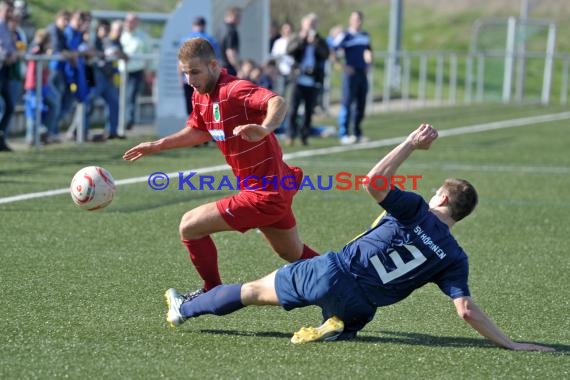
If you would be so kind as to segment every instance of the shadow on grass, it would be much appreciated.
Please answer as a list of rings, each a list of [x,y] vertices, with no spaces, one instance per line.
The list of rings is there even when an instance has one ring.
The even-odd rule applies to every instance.
[[[497,346],[483,338],[469,338],[455,337],[437,336],[419,333],[412,333],[389,331],[382,330],[378,332],[386,336],[359,336],[356,340],[375,343],[390,343],[412,345],[417,345],[464,348],[465,347],[497,348]],[[532,342],[524,341],[530,343],[552,347],[556,349],[556,354],[561,354],[566,355],[570,354],[570,345],[550,344],[542,342]]]
[[[388,331],[378,331],[385,336],[372,336],[360,335],[355,339],[350,341],[357,343],[380,343],[419,346],[464,348],[475,347],[497,349],[499,348],[487,340],[482,338],[471,338],[455,337],[437,336],[419,333],[411,333]],[[255,337],[282,338],[290,339],[293,333],[272,332],[268,331],[264,332],[251,332],[231,330],[221,330],[203,329],[199,332],[216,335],[229,335]],[[530,343],[544,345],[552,347],[557,350],[553,354],[564,355],[570,355],[570,346],[559,344],[554,345],[540,342],[527,342]]]
[[[388,331],[379,331],[379,333],[387,336],[359,336],[357,339],[361,341],[373,343],[389,343],[411,345],[438,346],[443,347],[458,347],[460,348],[467,347],[496,348],[497,347],[485,339],[454,337],[436,336],[427,334],[417,333],[411,333]]]
[[[203,329],[199,332],[208,334],[219,335],[230,335],[239,336],[256,337],[279,338],[285,338],[290,339],[293,334],[291,333],[286,333],[269,331],[261,332],[242,331],[230,330],[221,330]]]

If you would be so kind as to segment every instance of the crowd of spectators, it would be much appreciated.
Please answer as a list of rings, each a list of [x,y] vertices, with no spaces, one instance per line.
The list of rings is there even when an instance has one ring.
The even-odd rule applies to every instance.
[[[27,36],[21,27],[24,11],[10,0],[0,0],[0,151],[11,151],[6,139],[16,104],[23,104],[26,123],[26,143],[30,145],[59,143],[65,139],[75,139],[81,125],[83,140],[89,141],[126,138],[124,130],[129,131],[135,124],[135,109],[138,95],[144,83],[147,61],[136,58],[151,52],[151,40],[148,34],[138,28],[139,19],[135,13],[128,13],[123,20],[101,20],[92,28],[92,17],[89,11],[57,11],[52,23]],[[195,18],[188,35],[183,38],[204,37],[213,45],[221,63],[230,73],[272,90],[289,101],[289,114],[279,131],[286,135],[285,146],[293,145],[297,137],[303,145],[308,145],[312,130],[312,116],[317,108],[323,108],[324,82],[332,67],[339,67],[344,74],[343,97],[339,118],[339,141],[344,144],[366,141],[359,126],[364,116],[364,99],[366,95],[366,74],[370,63],[370,43],[368,35],[360,29],[362,13],[351,14],[347,30],[341,25],[333,27],[326,36],[317,31],[318,16],[314,13],[303,16],[296,30],[293,22],[271,23],[267,62],[258,62],[240,55],[239,25],[241,20],[241,9],[233,7],[226,10],[223,24],[214,37],[205,32],[207,20],[201,16]],[[90,136],[90,118],[97,98],[105,110],[104,135]],[[121,71],[125,80],[125,129],[119,128],[119,88]],[[192,110],[192,88],[181,78],[188,115]],[[349,129],[350,118],[355,119],[352,135]],[[355,77],[359,81],[359,90],[354,90]],[[357,101],[353,117],[350,110]],[[43,67],[40,73],[37,69],[38,64]],[[67,130],[66,137],[59,131]]]
[[[125,120],[126,130],[131,129],[135,123],[135,105],[145,78],[146,60],[131,58],[152,52],[150,36],[138,28],[138,15],[129,12],[123,20],[109,21],[102,19],[92,28],[92,14],[88,11],[70,11],[62,9],[55,14],[53,22],[45,27],[37,28],[29,38],[20,26],[25,12],[10,0],[0,0],[0,151],[12,151],[6,140],[16,105],[23,104],[26,123],[26,143],[30,145],[60,143],[66,138],[74,140],[81,126],[84,141],[104,141],[108,139],[124,139],[125,135],[119,133],[119,88],[121,71],[125,71],[126,83],[126,105]],[[100,99],[105,111],[104,135],[90,136],[89,126],[96,99]],[[67,130],[66,136],[59,132]]]

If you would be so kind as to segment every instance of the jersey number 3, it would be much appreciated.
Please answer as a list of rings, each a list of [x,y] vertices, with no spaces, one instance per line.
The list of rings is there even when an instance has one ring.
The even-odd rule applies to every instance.
[[[389,273],[376,255],[370,258],[370,260],[377,272],[383,284],[386,284],[393,280],[398,278],[411,271],[426,261],[426,258],[419,249],[412,245],[405,245],[401,247],[405,249],[413,256],[413,259],[405,263],[398,252],[394,250],[388,254],[395,266]]]

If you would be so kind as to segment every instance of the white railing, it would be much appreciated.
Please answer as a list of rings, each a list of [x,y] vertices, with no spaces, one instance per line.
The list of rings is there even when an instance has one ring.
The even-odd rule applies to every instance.
[[[38,105],[42,105],[42,83],[43,77],[42,73],[44,69],[50,62],[55,60],[62,61],[66,59],[57,56],[47,55],[28,55],[23,56],[26,62],[31,60],[36,61],[36,71],[35,75],[36,81],[35,87],[36,99],[36,103],[34,127],[34,141],[33,145],[37,147],[41,145],[40,136],[40,131],[42,107]],[[118,134],[123,136],[125,129],[126,90],[127,76],[127,71],[119,71],[120,76],[119,95],[119,109]],[[75,139],[77,143],[82,143],[85,141],[84,130],[84,118],[82,118],[84,103],[76,103],[75,115],[69,128],[76,130]],[[156,54],[141,54],[134,55],[130,58],[144,60],[151,62],[155,62],[159,59]],[[150,102],[155,103],[156,99],[152,98]],[[156,90],[151,93],[155,94]]]

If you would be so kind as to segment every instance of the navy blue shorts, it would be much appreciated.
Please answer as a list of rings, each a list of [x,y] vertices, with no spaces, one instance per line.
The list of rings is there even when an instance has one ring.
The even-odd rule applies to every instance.
[[[313,305],[321,307],[324,321],[334,315],[342,319],[345,325],[345,338],[352,337],[374,318],[376,307],[370,304],[354,279],[350,275],[343,272],[337,262],[336,253],[331,253],[307,260],[298,261],[284,266],[277,271],[275,281],[276,292],[283,309],[288,310]]]

